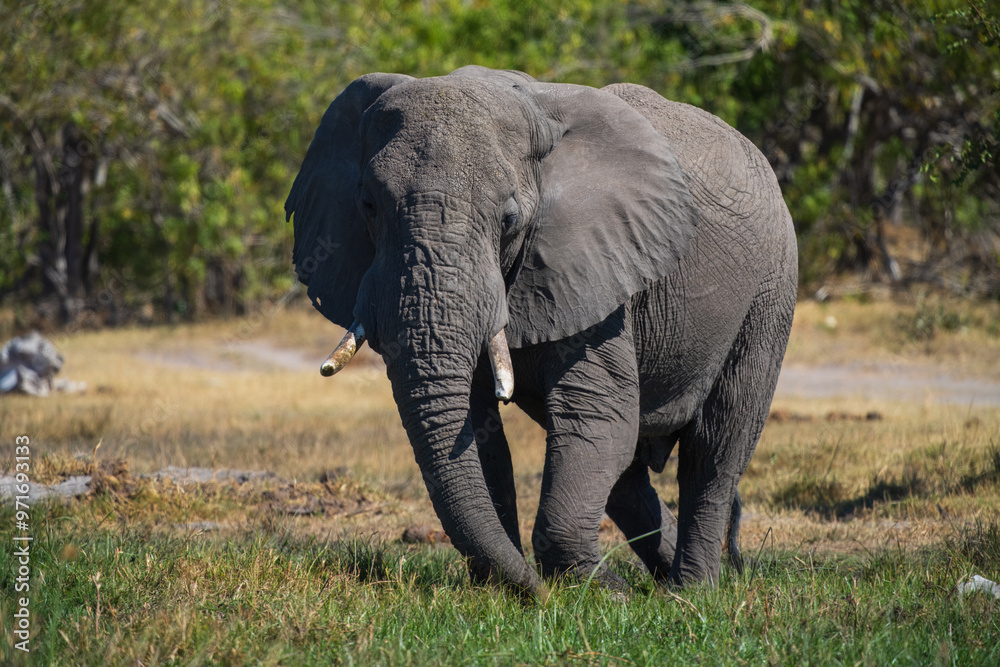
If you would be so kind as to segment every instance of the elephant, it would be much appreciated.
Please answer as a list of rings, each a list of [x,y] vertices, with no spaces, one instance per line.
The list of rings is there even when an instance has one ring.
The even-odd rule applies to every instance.
[[[293,220],[295,270],[313,304],[328,320],[349,330],[321,370],[327,376],[341,369],[365,340],[384,361],[394,400],[437,516],[477,582],[495,582],[531,595],[543,595],[549,576],[588,576],[613,589],[625,583],[602,563],[597,531],[605,513],[616,523],[656,581],[668,586],[717,585],[726,526],[739,502],[737,487],[763,430],[789,336],[797,292],[797,245],[792,220],[770,165],[750,141],[711,113],[666,98],[641,85],[622,83],[601,87],[541,82],[522,72],[467,66],[443,76],[421,78],[379,72],[359,77],[336,97],[321,120],[285,203],[286,220]],[[546,430],[546,450],[539,505],[531,539],[535,567],[529,564],[521,541],[511,457],[498,406],[511,401]],[[651,486],[650,470],[660,473],[676,445],[679,494],[676,520]]]

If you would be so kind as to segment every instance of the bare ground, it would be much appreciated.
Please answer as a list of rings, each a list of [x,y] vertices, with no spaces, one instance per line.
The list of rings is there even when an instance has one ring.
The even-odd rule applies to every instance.
[[[775,397],[821,398],[842,397],[992,406],[1000,406],[1000,379],[956,376],[933,364],[906,364],[890,361],[868,361],[837,365],[807,365],[800,363],[785,363],[779,379]],[[268,368],[292,371],[317,372],[324,356],[315,349],[288,348],[265,340],[253,340],[205,347],[201,349],[172,350],[155,352],[143,351],[135,354],[140,360],[180,368],[190,368],[220,372],[255,371]],[[370,351],[360,359],[366,365],[383,373],[381,361]],[[996,370],[1000,373],[1000,359]]]
[[[1000,381],[983,378],[956,377],[933,365],[905,365],[875,362],[843,365],[808,366],[800,364],[788,364],[783,367],[776,391],[776,397],[825,398],[840,396],[852,396],[868,399],[945,403],[984,406],[1000,406]]]

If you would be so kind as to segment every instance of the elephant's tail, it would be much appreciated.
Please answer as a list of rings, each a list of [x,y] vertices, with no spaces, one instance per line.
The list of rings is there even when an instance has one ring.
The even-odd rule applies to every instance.
[[[742,576],[744,569],[744,564],[742,555],[739,546],[739,536],[742,511],[742,503],[738,488],[737,489],[733,499],[727,531],[726,544],[726,549],[732,565],[738,574]]]

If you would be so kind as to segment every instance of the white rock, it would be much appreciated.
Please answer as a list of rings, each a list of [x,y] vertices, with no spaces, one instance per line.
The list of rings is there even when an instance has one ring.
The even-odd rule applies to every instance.
[[[999,599],[1000,599],[1000,585],[979,575],[974,575],[967,580],[960,582],[957,587],[957,591],[960,596],[973,592],[982,592],[990,594]]]

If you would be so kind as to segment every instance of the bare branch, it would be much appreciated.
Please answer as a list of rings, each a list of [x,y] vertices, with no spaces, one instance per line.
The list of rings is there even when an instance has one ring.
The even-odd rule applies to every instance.
[[[697,5],[693,5],[679,12],[670,14],[654,21],[655,23],[686,24],[696,24],[710,30],[713,26],[726,17],[737,16],[755,23],[759,29],[759,34],[752,44],[735,52],[709,55],[691,58],[671,68],[675,71],[686,71],[702,67],[710,67],[736,63],[749,60],[759,52],[767,52],[774,41],[773,26],[772,20],[762,12],[742,3],[735,3],[723,5],[714,3],[704,3]]]

